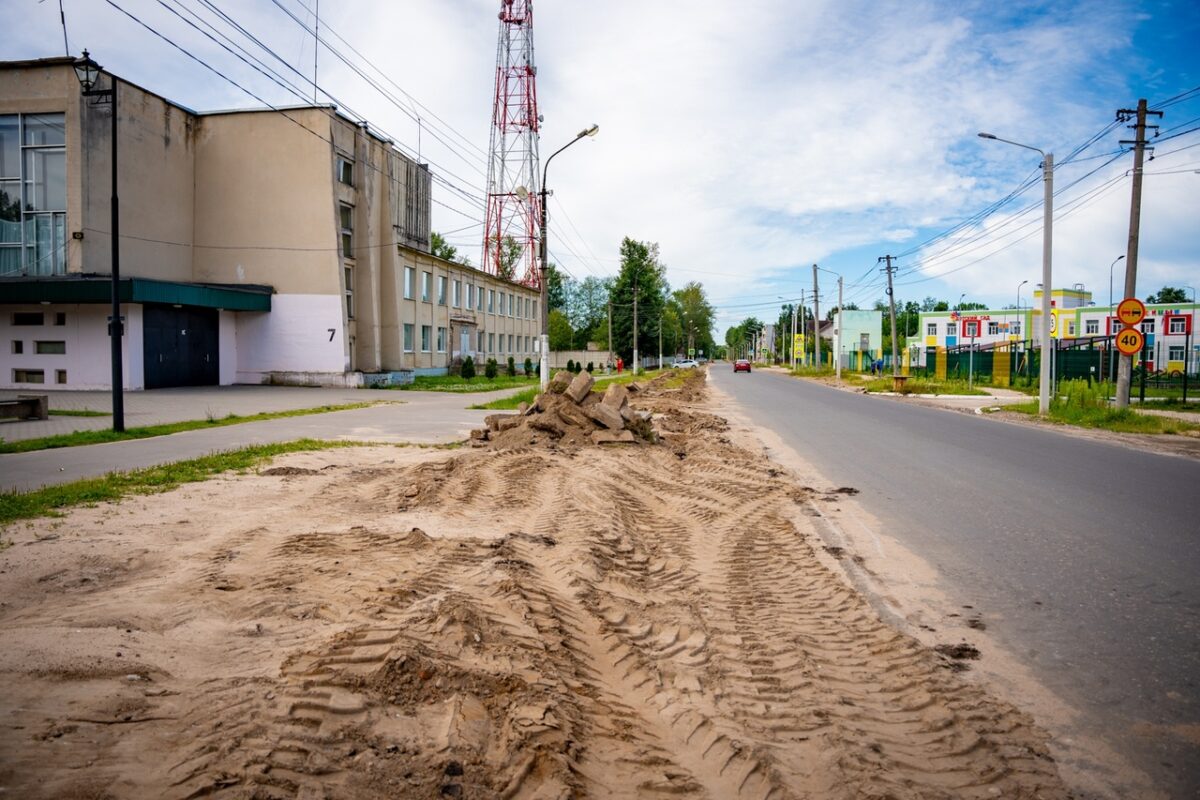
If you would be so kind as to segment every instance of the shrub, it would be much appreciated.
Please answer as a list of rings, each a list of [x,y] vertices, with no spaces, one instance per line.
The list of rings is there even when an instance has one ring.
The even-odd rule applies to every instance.
[[[575,363],[573,359],[569,359],[566,366],[566,370],[569,372],[574,373],[575,369]]]
[[[498,373],[498,366],[496,360],[493,358],[489,358],[486,363],[485,370],[485,377],[490,380],[495,379]]]
[[[515,360],[513,356],[509,356],[507,360],[506,372],[509,377],[515,377],[516,375]]]
[[[468,356],[463,361],[461,367],[461,378],[468,380],[473,379],[476,375],[475,365],[472,357]]]
[[[585,370],[592,374],[594,370],[594,362],[589,361]]]
[[[533,363],[531,358],[527,357],[524,361],[524,372],[527,377],[533,373]]]

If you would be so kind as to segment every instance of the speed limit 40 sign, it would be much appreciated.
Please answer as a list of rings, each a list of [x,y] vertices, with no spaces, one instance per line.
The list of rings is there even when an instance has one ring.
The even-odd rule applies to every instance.
[[[1131,356],[1141,351],[1144,343],[1144,337],[1141,331],[1136,328],[1123,328],[1116,336],[1116,345],[1118,350],[1124,355]]]

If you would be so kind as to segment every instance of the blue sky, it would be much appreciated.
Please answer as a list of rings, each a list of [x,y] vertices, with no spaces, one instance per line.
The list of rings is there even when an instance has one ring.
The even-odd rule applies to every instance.
[[[1116,153],[1129,130],[1107,129],[1117,108],[1164,100],[1200,86],[1200,11],[1194,2],[906,2],[747,0],[739,3],[614,0],[602,3],[535,0],[543,155],[595,121],[601,133],[554,160],[551,253],[575,277],[612,274],[621,236],[658,241],[673,285],[700,280],[719,309],[721,329],[749,314],[773,318],[779,301],[811,289],[813,262],[821,265],[822,306],[834,298],[835,272],[846,276],[847,298],[865,306],[884,296],[875,260],[886,253],[899,255],[898,299],[967,298],[997,305],[1014,302],[1017,284],[1041,280],[1041,187],[1036,153],[976,138],[980,130],[1052,151],[1059,162],[1096,133],[1101,138],[1056,172],[1055,285],[1083,284],[1106,302],[1110,262],[1126,250],[1132,155]],[[323,22],[396,83],[388,99],[321,50],[318,82],[323,90],[415,152],[447,181],[437,186],[434,223],[477,262],[499,0],[357,0],[322,4]],[[71,52],[85,47],[122,76],[197,110],[259,104],[255,100],[167,45],[104,0],[64,0]],[[1138,288],[1142,297],[1164,284],[1200,284],[1200,135],[1198,130],[1161,143],[1145,179]],[[298,102],[166,11],[166,6],[214,20],[197,0],[112,0],[274,105]],[[63,34],[54,0],[0,0],[9,24],[0,33],[0,58],[62,55]],[[212,0],[303,73],[312,70],[313,38],[268,0]],[[1161,123],[1164,137],[1200,126],[1200,90],[1169,106]],[[1010,193],[1029,178],[1029,187],[1014,201],[946,238],[935,239]],[[306,20],[307,0],[278,0]]]

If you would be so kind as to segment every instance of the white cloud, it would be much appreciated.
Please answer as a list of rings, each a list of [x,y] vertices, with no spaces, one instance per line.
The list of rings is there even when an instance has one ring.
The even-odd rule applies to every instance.
[[[593,121],[602,131],[556,159],[552,167],[551,248],[576,275],[615,271],[619,240],[626,235],[660,242],[674,284],[700,279],[717,302],[738,305],[810,284],[813,261],[859,275],[875,261],[854,255],[857,248],[902,249],[1001,197],[1036,164],[1036,155],[974,138],[979,129],[1064,152],[1106,124],[1116,106],[1133,102],[1122,69],[1135,19],[1125,6],[1089,3],[1084,10],[913,3],[753,0],[740,3],[610,0],[604,3],[546,2],[535,2],[543,158]],[[488,143],[499,0],[411,0],[402,4],[362,1],[321,6],[331,26],[480,149]],[[121,74],[193,108],[255,103],[100,3],[67,2],[73,50],[85,44]],[[1148,180],[1143,226],[1143,285],[1194,275],[1196,175],[1177,175]],[[1128,196],[1119,190],[1063,221],[1056,230],[1056,275],[1097,286],[1113,255],[1123,252]],[[344,102],[411,147],[417,147],[417,125],[322,51],[321,81]],[[1041,270],[1038,236],[948,280],[1000,302],[1021,279]],[[220,3],[306,74],[311,68],[312,40],[269,3]],[[295,102],[147,0],[116,0],[275,102]],[[62,49],[56,4],[20,0],[25,26],[8,26],[0,41],[8,58],[56,54]],[[483,192],[483,156],[460,147],[470,164],[434,140],[431,121],[422,128],[421,151],[437,171],[474,193]],[[449,231],[470,224],[470,219],[436,206],[435,227]],[[439,188],[436,198],[478,219],[480,208]],[[477,260],[478,227],[450,236]],[[725,313],[722,325],[744,315],[741,308]],[[931,281],[930,292],[948,294],[947,284]]]

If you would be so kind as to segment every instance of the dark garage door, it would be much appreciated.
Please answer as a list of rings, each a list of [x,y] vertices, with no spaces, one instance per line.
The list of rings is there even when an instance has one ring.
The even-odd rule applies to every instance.
[[[147,389],[186,386],[217,385],[219,380],[218,361],[218,313],[215,309],[146,305],[143,310],[145,384]]]

